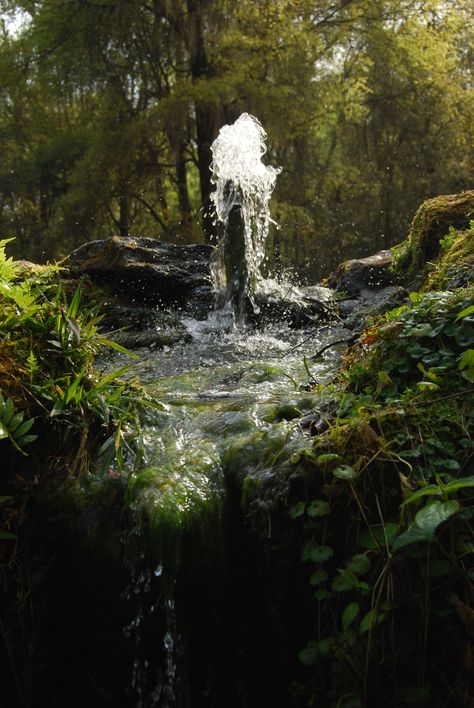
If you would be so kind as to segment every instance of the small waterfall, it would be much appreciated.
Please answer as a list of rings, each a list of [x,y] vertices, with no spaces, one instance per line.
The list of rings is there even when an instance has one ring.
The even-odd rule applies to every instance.
[[[219,308],[232,311],[236,321],[242,320],[247,309],[256,310],[254,297],[261,279],[260,269],[264,256],[265,243],[271,223],[276,224],[270,216],[269,201],[275,186],[277,177],[281,169],[263,165],[262,158],[266,151],[266,134],[258,119],[244,112],[233,124],[223,126],[211,147],[213,158],[211,166],[213,182],[217,188],[211,196],[220,230],[218,245],[212,268]]]

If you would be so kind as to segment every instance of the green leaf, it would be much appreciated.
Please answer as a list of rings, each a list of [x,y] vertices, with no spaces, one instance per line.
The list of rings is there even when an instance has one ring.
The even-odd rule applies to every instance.
[[[316,462],[319,464],[325,464],[329,462],[338,460],[341,457],[337,454],[333,453],[322,453],[316,457]]]
[[[313,518],[320,517],[324,516],[330,513],[330,507],[328,502],[321,500],[314,500],[308,505],[307,512],[308,516]]]
[[[319,588],[314,594],[315,599],[319,602],[324,600],[329,596],[329,592],[324,588]]]
[[[435,391],[440,389],[439,385],[433,382],[429,381],[422,381],[417,383],[417,387],[422,391]]]
[[[348,566],[348,570],[352,572],[357,575],[365,575],[369,570],[371,566],[370,560],[365,555],[361,554],[356,554],[350,559]]]
[[[428,337],[432,336],[433,332],[432,326],[428,323],[421,323],[407,330],[407,334],[415,338]]]
[[[19,426],[15,433],[15,438],[20,438],[24,436],[30,430],[33,425],[36,419],[32,418],[27,420],[26,420],[23,424]]]
[[[82,291],[83,281],[82,278],[79,284],[72,299],[67,311],[67,319],[75,319],[78,313],[81,299]]]
[[[0,496],[0,504],[3,504],[8,502],[12,500],[13,498],[13,496],[9,495],[2,495],[4,496]]]
[[[74,318],[72,316],[66,320],[72,336],[72,340],[75,346],[79,346],[81,339],[80,329],[78,324]]]
[[[375,626],[383,621],[385,615],[383,611],[377,611],[377,609],[373,609],[366,614],[361,621],[359,628],[359,633],[362,634],[369,631]]]
[[[24,446],[33,442],[38,438],[38,435],[25,435],[17,441],[19,445]]]
[[[8,426],[14,415],[14,405],[13,401],[10,397],[6,402],[3,417],[3,422]]]
[[[393,544],[393,550],[396,551],[410,544],[418,542],[428,542],[434,540],[434,534],[439,525],[445,521],[458,511],[460,507],[457,501],[453,500],[442,502],[437,500],[429,503],[419,511],[416,515],[414,523],[409,529],[396,538]]]
[[[330,547],[325,545],[323,546],[317,546],[310,544],[303,549],[302,560],[310,560],[316,563],[323,563],[333,556],[333,549]]]
[[[334,476],[340,479],[348,480],[353,479],[356,475],[355,470],[351,466],[347,465],[341,465],[332,470]]]
[[[63,399],[57,399],[50,413],[50,417],[54,417],[61,414],[63,412],[64,406],[65,404]]]
[[[429,496],[443,496],[443,491],[440,486],[436,485],[428,485],[411,494],[402,504],[401,509],[407,505],[415,502],[424,497]]]
[[[21,411],[14,415],[8,426],[10,434],[14,433],[18,427],[22,422],[24,417],[24,413],[25,412]]]
[[[460,478],[449,483],[443,486],[443,490],[445,494],[450,494],[461,489],[474,487],[474,476],[468,476],[470,477]]]
[[[332,588],[335,592],[342,592],[351,591],[355,589],[364,590],[364,591],[368,589],[368,585],[365,581],[360,581],[356,575],[350,569],[338,569],[338,575],[333,579]]]
[[[83,379],[82,380],[82,375],[77,375],[73,382],[68,388],[66,392],[65,399],[65,405],[67,405],[72,399],[75,395],[77,390]]]
[[[461,357],[459,361],[458,368],[462,373],[463,377],[470,382],[474,382],[474,349],[467,349]]]
[[[359,536],[358,541],[360,547],[368,549],[377,549],[381,547],[385,547],[386,543],[390,546],[390,545],[395,537],[398,529],[398,524],[394,523],[389,523],[384,526],[372,526],[368,529],[364,530]]]
[[[138,355],[132,352],[128,349],[117,343],[102,336],[100,336],[101,343],[105,344],[118,351],[125,354],[131,358],[138,359]]]
[[[0,440],[8,437],[8,430],[2,422],[0,422]]]
[[[474,305],[472,305],[468,307],[459,312],[455,320],[455,322],[456,322],[473,313],[474,313]]]
[[[126,366],[119,369],[108,374],[102,378],[96,386],[96,390],[99,390],[103,388],[108,384],[112,382],[118,378],[122,375],[130,370],[131,366]]]
[[[352,602],[346,607],[342,615],[342,628],[345,633],[349,627],[352,623],[358,614],[360,609],[358,602]]]
[[[316,662],[318,658],[319,653],[316,642],[313,641],[305,648],[298,653],[298,658],[302,664],[308,667],[313,666]]]
[[[444,522],[459,510],[459,504],[454,499],[446,502],[434,501],[428,504],[417,513],[415,519],[415,525],[426,533],[429,534],[433,534],[440,524]]]
[[[310,583],[312,586],[316,586],[323,582],[324,582],[328,579],[328,575],[327,571],[323,568],[319,568],[311,575],[310,579]]]
[[[305,513],[306,503],[302,501],[300,502],[299,502],[290,509],[290,518],[295,519],[300,517]]]

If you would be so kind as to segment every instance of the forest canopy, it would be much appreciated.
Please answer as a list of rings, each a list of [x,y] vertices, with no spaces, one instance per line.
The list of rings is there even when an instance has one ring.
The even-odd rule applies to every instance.
[[[15,256],[40,261],[60,257],[85,241],[115,234],[148,236],[177,243],[212,241],[213,225],[208,210],[211,185],[210,146],[222,124],[232,122],[245,110],[258,117],[268,134],[268,163],[283,167],[272,202],[272,213],[282,228],[272,230],[269,252],[273,261],[284,267],[292,266],[309,279],[320,276],[341,260],[400,243],[419,203],[430,196],[471,188],[474,165],[474,11],[468,0],[93,0],[0,0],[2,16],[0,58],[0,238],[14,237]]]

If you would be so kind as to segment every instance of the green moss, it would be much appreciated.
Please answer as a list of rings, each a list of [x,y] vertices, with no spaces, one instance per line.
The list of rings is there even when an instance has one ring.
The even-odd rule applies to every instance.
[[[441,249],[440,241],[448,232],[450,227],[461,230],[469,228],[469,224],[474,215],[474,191],[470,190],[456,195],[444,195],[428,200],[421,205],[414,217],[408,237],[411,260],[409,264],[409,275],[413,277],[421,271],[427,262],[432,261],[439,255]]]
[[[440,241],[440,254],[427,278],[426,289],[430,290],[449,289],[468,285],[474,281],[474,221],[471,221],[469,229],[460,231],[451,226],[446,235]]]

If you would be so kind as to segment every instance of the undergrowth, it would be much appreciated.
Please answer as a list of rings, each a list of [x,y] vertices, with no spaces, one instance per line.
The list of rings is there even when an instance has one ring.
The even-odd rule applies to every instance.
[[[128,370],[127,366],[108,374],[101,373],[96,366],[97,356],[111,347],[133,357],[126,349],[99,333],[100,318],[96,307],[82,301],[83,281],[79,281],[73,292],[69,293],[59,277],[60,269],[56,266],[46,267],[28,277],[20,276],[20,266],[5,254],[5,247],[9,240],[0,241],[0,453],[2,457],[1,488],[5,520],[1,526],[3,540],[14,538],[11,529],[18,518],[18,505],[47,478],[71,479],[92,471],[110,473],[124,465],[124,454],[139,464],[141,447],[140,422],[144,407],[160,407],[159,403],[152,401],[137,384],[127,383],[120,378]]]
[[[301,533],[301,558],[307,569],[314,600],[314,615],[307,646],[300,651],[300,661],[309,668],[308,684],[299,688],[308,705],[343,706],[440,706],[469,705],[470,685],[474,657],[470,642],[474,627],[473,595],[474,509],[473,432],[474,416],[474,288],[451,292],[411,294],[409,304],[388,313],[368,327],[358,345],[350,351],[332,391],[321,388],[320,394],[337,405],[337,414],[327,419],[328,430],[314,439],[314,445],[294,461],[302,471],[306,492],[304,498],[295,499],[290,512]]]

